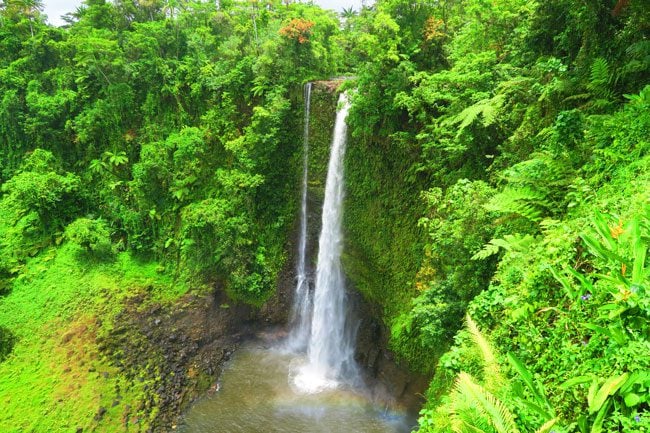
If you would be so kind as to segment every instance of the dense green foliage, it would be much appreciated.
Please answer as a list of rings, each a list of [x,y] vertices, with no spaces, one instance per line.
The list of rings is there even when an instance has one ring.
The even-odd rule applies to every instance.
[[[287,228],[291,225],[295,200],[296,164],[299,123],[294,116],[301,101],[292,98],[306,79],[333,74],[340,53],[334,40],[338,32],[335,16],[312,6],[229,2],[223,4],[154,2],[146,5],[118,2],[90,1],[77,11],[66,28],[45,27],[38,12],[29,12],[9,1],[2,10],[2,49],[0,87],[3,97],[0,169],[7,221],[14,231],[39,232],[41,237],[31,245],[41,249],[74,218],[102,219],[117,250],[131,250],[181,269],[191,269],[185,277],[221,278],[233,297],[257,304],[269,296],[283,259]],[[90,247],[91,240],[80,240],[79,223],[67,231],[70,239]],[[23,259],[10,252],[20,247],[8,241],[2,253],[19,262]]]
[[[38,2],[1,1],[0,5],[0,360],[0,400],[4,409],[0,419],[1,431],[69,431],[77,426],[96,431],[122,431],[130,428],[123,415],[130,406],[139,430],[146,431],[156,419],[153,384],[136,383],[101,354],[95,336],[106,333],[125,300],[143,291],[145,302],[173,302],[190,287],[196,290],[226,291],[231,300],[260,306],[274,293],[280,270],[287,264],[287,247],[294,221],[300,172],[303,82],[335,73],[342,58],[336,14],[306,4],[285,5],[282,1],[149,2],[89,0],[67,19],[69,24],[59,28],[46,25]],[[82,326],[76,363],[63,358],[62,334]],[[66,366],[68,371],[28,365],[47,357]],[[111,372],[111,381],[85,372],[84,364]],[[110,407],[119,387],[120,405],[95,419],[98,406]],[[63,403],[67,386],[76,388]],[[131,277],[139,266],[143,279]]]
[[[650,274],[646,259],[649,243],[650,85],[650,13],[643,2],[417,1],[385,0],[347,19],[350,53],[357,63],[356,91],[351,118],[354,156],[348,163],[351,201],[346,222],[353,256],[345,261],[354,285],[383,306],[393,349],[415,368],[433,374],[420,431],[488,432],[551,431],[560,432],[647,431],[649,424],[647,395],[650,387],[650,355],[648,293]],[[466,312],[473,318],[469,333],[461,330]]]
[[[271,296],[286,258],[289,233],[294,223],[301,159],[301,86],[305,81],[353,72],[345,87],[354,88],[346,166],[347,191],[345,268],[354,287],[376,306],[391,333],[390,347],[413,368],[433,376],[420,422],[422,432],[648,432],[650,378],[650,269],[647,258],[650,235],[650,9],[645,1],[381,0],[357,13],[346,9],[340,24],[335,15],[314,6],[281,1],[147,2],[87,0],[62,29],[45,25],[35,2],[6,1],[0,7],[0,378],[0,400],[8,408],[0,417],[2,431],[64,431],[73,405],[56,403],[69,384],[42,365],[31,366],[30,360],[50,354],[64,358],[55,341],[63,332],[102,316],[108,325],[122,299],[150,284],[161,299],[174,300],[190,286],[208,285],[225,291],[234,300],[258,306]],[[97,398],[90,389],[113,387],[90,374],[76,395],[84,411],[78,423],[105,431],[121,431],[117,408],[101,424],[91,418],[94,407],[113,398],[110,391]],[[135,405],[147,392],[132,382],[124,399]],[[321,145],[309,168],[320,177],[325,155]],[[141,412],[143,429],[156,413]],[[91,340],[80,342],[92,355],[96,351]]]

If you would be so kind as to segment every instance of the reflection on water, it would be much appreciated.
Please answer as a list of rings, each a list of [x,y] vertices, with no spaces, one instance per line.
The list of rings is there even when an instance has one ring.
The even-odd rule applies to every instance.
[[[331,389],[315,394],[305,394],[296,389],[291,378],[296,370],[305,360],[296,355],[262,347],[258,344],[252,344],[239,350],[224,371],[217,392],[200,400],[190,409],[180,430],[184,433],[324,433],[328,432],[381,433],[409,433],[414,422],[402,413],[386,407],[385,403],[372,402],[368,396],[362,392],[343,388]]]

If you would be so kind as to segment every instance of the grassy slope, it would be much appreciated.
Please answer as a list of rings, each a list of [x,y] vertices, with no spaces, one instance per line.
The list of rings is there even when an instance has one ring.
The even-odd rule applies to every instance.
[[[15,281],[12,292],[0,299],[0,325],[10,329],[18,338],[12,353],[0,366],[0,432],[46,432],[73,431],[78,427],[99,432],[115,432],[124,430],[124,423],[129,417],[131,423],[140,417],[137,410],[143,395],[144,382],[128,387],[125,379],[101,357],[95,337],[106,329],[126,298],[144,289],[149,290],[153,299],[161,301],[175,299],[186,290],[184,286],[176,286],[167,275],[157,272],[157,263],[140,263],[124,252],[111,262],[90,262],[73,246],[66,245],[60,248],[48,250],[27,262],[24,273]],[[101,406],[107,410],[99,424],[95,418]],[[137,424],[144,427],[148,421],[142,418]]]

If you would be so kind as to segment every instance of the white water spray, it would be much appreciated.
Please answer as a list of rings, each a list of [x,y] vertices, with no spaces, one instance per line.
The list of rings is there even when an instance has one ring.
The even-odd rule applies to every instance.
[[[322,227],[320,237],[311,329],[308,347],[308,364],[303,366],[295,377],[294,382],[299,389],[305,392],[316,392],[342,384],[356,382],[358,378],[358,368],[354,360],[354,328],[348,325],[347,300],[341,263],[341,255],[343,243],[342,222],[344,191],[344,168],[343,161],[347,136],[347,128],[346,121],[350,106],[347,96],[344,92],[340,97],[330,154],[322,215]]]
[[[300,233],[298,249],[298,258],[296,268],[297,279],[290,321],[290,331],[287,341],[288,348],[293,351],[302,351],[306,349],[310,333],[311,325],[312,297],[310,296],[308,271],[306,261],[307,237],[307,201],[309,134],[310,104],[312,83],[306,83],[304,90],[304,105],[303,156],[303,172],[301,196]]]

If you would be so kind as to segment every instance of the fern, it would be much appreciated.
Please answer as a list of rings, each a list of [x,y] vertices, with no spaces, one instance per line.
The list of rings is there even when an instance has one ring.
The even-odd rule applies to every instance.
[[[503,190],[494,196],[486,205],[486,209],[503,214],[515,214],[528,219],[533,222],[540,222],[544,217],[557,212],[566,207],[566,190],[574,175],[570,163],[561,156],[548,151],[535,153],[532,158],[514,165],[505,171],[502,177],[507,183]],[[549,141],[553,133],[550,129],[542,133],[547,135]]]
[[[486,127],[492,125],[496,120],[498,114],[505,101],[505,95],[496,95],[495,97],[488,99],[484,99],[466,108],[457,115],[449,119],[446,123],[451,124],[455,124],[460,123],[457,133],[458,135],[466,128],[472,124],[481,116],[483,120],[482,124]]]
[[[474,342],[481,352],[483,363],[484,376],[487,388],[494,391],[503,385],[504,381],[496,356],[492,347],[490,344],[480,331],[477,325],[468,314],[466,318],[467,327]]]
[[[500,250],[500,246],[497,242],[502,240],[500,239],[491,239],[488,243],[484,245],[482,249],[476,253],[471,257],[471,260],[483,260],[494,255],[498,254]]]
[[[505,249],[507,251],[513,251],[524,252],[528,250],[533,243],[535,239],[532,235],[522,235],[524,236],[518,235],[505,235],[503,239],[497,238],[490,240],[488,244],[484,245],[482,249],[471,257],[471,260],[482,260],[498,253],[501,248]]]
[[[542,209],[546,203],[545,196],[540,192],[528,187],[516,188],[510,187],[506,187],[502,192],[495,195],[485,206],[487,210],[504,214],[515,214],[528,219],[533,222],[538,222],[542,220]]]
[[[550,432],[552,427],[556,424],[558,420],[557,418],[552,418],[554,419],[549,420],[538,429],[537,429],[535,433],[546,433]]]
[[[520,433],[514,421],[514,416],[502,402],[480,385],[474,382],[471,376],[461,371],[457,379],[452,396],[452,429],[457,433],[487,431],[480,426],[486,423],[498,433]],[[467,416],[475,411],[480,417],[473,419]]]
[[[590,90],[602,88],[606,86],[609,82],[610,75],[609,66],[607,62],[604,58],[600,57],[595,59],[593,64],[592,64],[590,76],[590,82],[588,86]]]
[[[573,172],[571,168],[571,162],[556,153],[548,151],[535,152],[530,159],[518,163],[504,171],[503,178],[512,186],[525,186],[534,187],[545,196],[549,196],[554,188],[560,188],[564,191]],[[557,141],[557,135],[562,133],[553,128],[546,128],[538,134],[538,137],[545,141]]]
[[[646,40],[642,40],[630,45],[626,50],[627,57],[631,59],[629,62],[624,65],[621,71],[621,75],[623,76],[631,74],[636,74],[647,73],[648,69],[650,69],[650,41]]]
[[[604,58],[596,58],[592,64],[589,83],[587,84],[587,88],[594,99],[590,105],[597,109],[606,108],[614,97],[610,88],[611,78],[610,68],[607,62]]]

